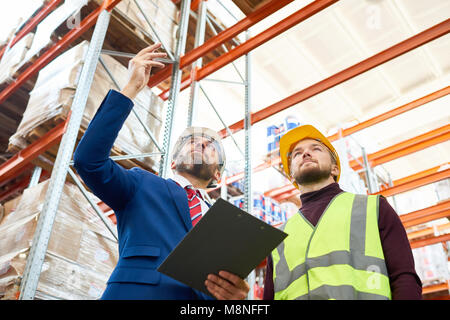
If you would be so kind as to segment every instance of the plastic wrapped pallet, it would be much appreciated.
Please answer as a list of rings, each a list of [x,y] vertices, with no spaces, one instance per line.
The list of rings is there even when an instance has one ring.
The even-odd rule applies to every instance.
[[[178,26],[178,10],[176,6],[172,1],[160,0],[138,0],[136,1],[145,14],[145,18],[134,0],[123,0],[119,3],[118,3],[115,9],[116,10],[122,13],[130,20],[144,30],[145,32],[154,37],[154,33],[148,24],[146,18],[152,25],[162,42],[173,52],[175,48],[176,38],[176,33]],[[157,42],[157,38],[153,39]]]
[[[450,280],[450,276],[448,262],[448,258],[446,253],[441,243],[430,245],[423,247],[417,248],[412,250],[415,262],[416,271],[422,282],[424,286],[431,285],[437,283],[441,283]]]
[[[66,119],[71,107],[80,76],[89,43],[85,41],[65,52],[40,71],[34,88],[30,94],[30,98],[27,107],[17,131],[10,139],[10,147],[21,149],[25,147],[32,141],[31,137],[35,129],[40,128],[49,129],[55,126],[59,119]],[[121,154],[135,154],[155,152],[156,148],[147,133],[134,114],[130,114],[118,136],[113,148]],[[158,141],[162,123],[162,112],[164,101],[154,94],[150,88],[144,88],[135,99],[135,110],[140,116],[142,120],[152,132],[154,136]],[[109,89],[116,89],[115,84],[110,78],[104,67],[99,63],[96,70],[82,120],[81,128],[86,129]],[[102,55],[103,61],[120,87],[124,86],[128,76],[127,69],[110,56]],[[155,162],[155,158],[145,158],[140,161],[151,168]]]
[[[6,53],[1,59],[0,66],[0,84],[7,84],[13,81],[13,76],[22,60],[24,59],[27,51],[30,47],[35,33],[30,33],[25,36],[12,47]]]
[[[60,25],[69,21],[68,19],[78,12],[79,12],[81,8],[87,4],[88,0],[65,0],[63,4],[62,4],[54,10],[44,19],[38,24],[32,44],[21,63],[18,66],[19,69],[33,61],[34,58],[40,55],[42,51],[51,46],[54,42],[53,33]]]
[[[3,215],[1,220],[0,218],[0,225],[4,217],[6,217],[11,213],[15,211],[20,201],[22,196],[20,194],[19,196],[4,203],[3,202],[2,208],[3,206]]]
[[[54,60],[40,71],[34,87],[30,94],[30,98],[22,119],[15,134],[10,138],[10,142],[20,148],[24,148],[26,144],[25,136],[35,128],[53,119],[58,116],[63,118],[67,117],[68,112],[72,103],[76,88],[88,47],[87,41],[67,51]]]
[[[106,281],[117,262],[118,254],[117,244],[111,237],[77,187],[70,184],[65,184],[53,227],[38,286],[36,297],[63,299],[97,299],[106,286]],[[26,189],[15,211],[9,214],[0,224],[0,287],[0,296],[4,299],[11,299],[16,297],[19,277],[23,274],[27,257],[36,228],[37,220],[42,209],[45,196],[48,186],[48,182],[43,182],[34,187]]]
[[[448,201],[446,200],[450,199],[450,178],[449,178],[437,182],[434,184],[437,197],[439,202]],[[450,167],[450,165],[448,165],[447,164],[446,169]]]
[[[117,150],[126,154],[135,154],[156,152],[157,150],[144,128],[135,115],[131,113],[125,122],[116,140],[114,145]],[[164,101],[153,93],[150,88],[145,87],[137,96],[134,100],[134,109],[141,119],[151,131],[158,142],[162,125],[162,114]],[[99,63],[94,78],[94,84],[91,88],[81,127],[86,128],[93,117],[105,96],[110,89],[117,89],[114,83],[104,68]],[[101,55],[106,66],[113,76],[120,88],[124,86],[128,78],[128,70],[115,59],[107,55]],[[148,165],[153,166],[155,158],[146,158],[141,160]]]

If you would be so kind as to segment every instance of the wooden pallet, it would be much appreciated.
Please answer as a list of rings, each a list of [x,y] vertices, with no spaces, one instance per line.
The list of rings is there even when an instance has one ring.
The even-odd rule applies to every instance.
[[[49,131],[66,120],[68,116],[61,114],[47,120],[29,132],[24,138],[28,145],[38,140]],[[50,172],[52,169],[55,162],[59,147],[59,143],[58,143],[31,162],[35,165],[37,165]],[[149,171],[155,173],[154,167],[157,162],[153,161],[150,163],[145,163],[137,159],[118,160],[117,162],[125,168],[129,169],[137,166]],[[110,156],[121,156],[128,154],[122,150],[117,146],[113,146]],[[20,151],[20,147],[9,143],[8,151],[12,153],[16,153]],[[87,128],[81,127],[78,133],[75,149]]]
[[[247,15],[251,13],[263,5],[270,1],[271,0],[231,0],[237,5],[235,6],[239,7],[244,14]]]

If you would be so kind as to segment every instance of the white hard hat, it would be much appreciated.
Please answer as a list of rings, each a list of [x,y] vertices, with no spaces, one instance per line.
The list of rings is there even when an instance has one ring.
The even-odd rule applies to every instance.
[[[172,161],[175,161],[184,145],[191,137],[200,136],[209,139],[213,143],[215,148],[218,153],[218,169],[221,175],[224,171],[226,162],[226,158],[223,145],[220,137],[216,132],[211,129],[203,127],[189,127],[185,129],[176,142],[173,149],[172,157]]]

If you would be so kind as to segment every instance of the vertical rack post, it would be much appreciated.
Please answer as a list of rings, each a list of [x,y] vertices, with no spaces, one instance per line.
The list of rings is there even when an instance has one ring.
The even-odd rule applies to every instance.
[[[398,209],[396,200],[396,196],[394,194],[392,197],[394,210],[397,212],[398,212]],[[388,173],[390,172],[387,172],[389,187],[393,187],[393,182],[390,174]]]
[[[41,176],[42,170],[42,168],[38,166],[36,166],[33,170],[32,176],[31,176],[28,188],[32,187],[38,184]]]
[[[369,193],[374,193],[378,191],[377,181],[372,168],[370,165],[369,158],[367,157],[367,153],[365,147],[361,147],[362,156],[364,165],[364,169],[366,177],[367,185],[368,190],[369,188]]]
[[[172,70],[172,80],[170,89],[167,109],[163,137],[163,152],[160,160],[159,175],[164,178],[166,178],[169,169],[170,161],[170,149],[174,113],[177,104],[177,100],[180,89],[182,71],[179,67],[180,63],[180,57],[184,54],[186,42],[191,0],[183,0],[181,6],[181,16],[178,33],[178,38],[175,50],[175,58]]]
[[[252,211],[252,195],[251,182],[252,174],[251,151],[251,106],[252,102],[251,81],[251,53],[247,53],[245,57],[245,115],[244,119],[245,141],[244,187],[244,210],[251,214]],[[247,278],[250,288],[248,296],[248,300],[254,300],[255,269],[248,276]],[[248,40],[250,36],[249,31],[246,31],[246,36]]]
[[[110,19],[110,14],[107,10],[103,10],[99,15],[97,23],[95,27],[80,77],[79,86],[76,91],[72,106],[71,115],[66,132],[63,136],[59,148],[45,198],[43,208],[40,214],[33,240],[27,260],[22,280],[19,299],[28,300],[34,299],[35,294],[38,284],[42,266],[44,261],[53,225],[59,204],[76,140],[90,89]]]
[[[192,126],[196,106],[198,98],[198,87],[199,83],[195,79],[195,72],[197,68],[202,66],[202,58],[198,58],[192,65],[191,78],[192,76],[193,80],[191,84],[190,97],[188,111],[187,127]],[[201,0],[199,4],[197,18],[197,23],[196,30],[194,47],[196,48],[204,43],[206,23],[207,4],[206,0]]]
[[[227,175],[227,170],[224,170],[224,171],[221,178],[222,183],[221,184],[220,197],[225,200],[227,201],[228,199],[228,193],[226,181]]]

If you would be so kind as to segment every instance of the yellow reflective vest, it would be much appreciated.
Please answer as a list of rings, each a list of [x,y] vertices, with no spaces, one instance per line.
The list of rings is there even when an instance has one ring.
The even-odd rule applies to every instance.
[[[351,193],[343,192],[333,198],[315,227],[300,213],[290,218],[281,228],[289,236],[272,252],[273,264],[274,296],[275,300],[339,299],[391,299],[391,291],[378,228],[378,214],[379,196],[356,195]]]

